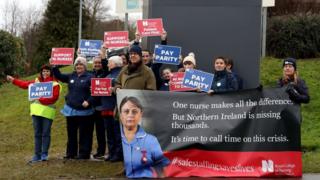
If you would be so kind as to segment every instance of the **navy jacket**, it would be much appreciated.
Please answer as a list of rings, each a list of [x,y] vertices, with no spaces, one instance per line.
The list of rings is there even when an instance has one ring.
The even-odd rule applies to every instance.
[[[213,82],[211,88],[214,92],[215,93],[219,93],[232,91],[236,91],[239,89],[238,85],[237,78],[230,73],[225,70],[221,71],[218,71],[214,73],[214,77]]]
[[[110,96],[102,96],[100,99],[101,105],[97,107],[96,106],[96,110],[100,111],[107,110],[113,110],[115,108],[116,104],[116,96],[114,95]],[[113,69],[112,69],[106,77],[107,78],[111,78],[112,80],[112,86],[114,86],[115,82],[116,79],[121,70],[121,67],[117,67]]]
[[[65,95],[65,100],[66,104],[75,109],[80,110],[90,109],[92,104],[94,104],[94,100],[91,96],[90,88],[91,84],[91,78],[93,77],[91,73],[85,72],[79,76],[76,72],[74,72],[70,74],[62,74],[59,69],[60,68],[54,67],[53,69],[53,73],[55,77],[56,78],[62,82],[67,83],[68,83],[68,92],[66,96]],[[89,102],[90,106],[86,108],[83,107],[82,104],[85,100]]]
[[[286,90],[289,95],[289,98],[296,103],[309,103],[310,99],[309,92],[308,93],[308,88],[306,85],[305,81],[299,78],[297,80],[297,84],[293,83],[293,80],[289,80],[289,83],[285,84],[284,85],[284,81],[281,79],[278,80],[278,87],[286,87]]]

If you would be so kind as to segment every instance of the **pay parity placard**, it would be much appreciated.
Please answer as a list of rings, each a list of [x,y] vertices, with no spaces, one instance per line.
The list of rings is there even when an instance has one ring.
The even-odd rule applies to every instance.
[[[179,65],[179,59],[181,52],[181,47],[173,46],[159,45],[155,45],[154,53],[155,55],[155,60],[153,60],[157,63],[159,63],[170,64]]]
[[[34,100],[42,98],[51,98],[53,95],[53,83],[51,82],[44,82],[42,83],[34,83],[30,85],[29,85],[28,89],[29,95],[29,100]]]
[[[202,91],[208,92],[210,90],[214,76],[213,74],[207,73],[202,71],[191,69],[187,69],[184,76],[183,85],[188,87],[197,88],[201,90]]]
[[[103,42],[100,40],[88,40],[82,39],[80,42],[80,48],[81,54],[82,54],[88,57],[93,57],[98,56],[99,52]]]

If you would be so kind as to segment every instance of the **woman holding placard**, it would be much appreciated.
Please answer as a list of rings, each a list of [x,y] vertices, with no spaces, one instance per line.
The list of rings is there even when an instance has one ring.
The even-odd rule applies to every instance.
[[[36,83],[49,82],[53,82],[53,88],[52,97],[47,98],[41,97],[37,100],[33,100],[30,106],[30,113],[32,117],[34,130],[34,157],[28,162],[33,163],[43,161],[48,161],[48,153],[50,145],[51,139],[51,130],[52,122],[55,117],[55,108],[54,103],[58,100],[60,93],[61,88],[57,81],[54,79],[52,71],[50,66],[45,65],[41,67],[40,74],[34,81],[26,81],[20,80],[11,76],[7,75],[7,80],[11,82],[15,85],[23,89],[28,89],[29,85]]]
[[[68,84],[68,92],[65,98],[65,104],[61,112],[66,117],[67,123],[67,132],[68,138],[67,143],[67,147],[65,159],[90,159],[90,156],[92,148],[92,144],[94,123],[92,115],[94,114],[94,109],[92,105],[94,104],[94,99],[92,98],[90,89],[91,83],[91,79],[93,76],[91,73],[87,72],[87,62],[85,58],[81,57],[77,57],[74,63],[74,69],[75,71],[69,74],[62,74],[58,68],[54,66],[53,70],[54,76],[61,81]],[[79,135],[79,141],[77,140]]]
[[[108,150],[109,156],[104,160],[114,162],[119,161],[123,159],[120,130],[119,121],[115,119],[116,96],[114,94],[110,96],[105,96],[101,97],[101,106],[96,107],[97,111],[101,111],[102,118],[104,119],[104,124],[106,129],[107,139]],[[108,59],[108,65],[109,73],[106,77],[106,78],[110,78],[112,83],[112,87],[113,85],[114,87],[115,81],[122,68],[123,64],[122,58],[119,56],[113,56]]]
[[[207,91],[209,92],[207,93],[211,95],[215,93],[220,93],[233,91],[237,91],[238,89],[238,81],[236,77],[230,72],[227,71],[226,67],[227,63],[225,58],[223,57],[218,57],[213,60],[214,68],[214,78],[212,83],[211,90]]]

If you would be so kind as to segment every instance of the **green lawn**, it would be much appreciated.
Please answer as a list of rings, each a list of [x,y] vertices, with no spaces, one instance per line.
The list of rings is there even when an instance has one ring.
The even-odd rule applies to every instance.
[[[92,161],[64,161],[62,158],[65,152],[66,140],[65,118],[58,113],[57,117],[54,121],[52,129],[52,142],[50,150],[50,160],[45,163],[40,163],[32,165],[27,165],[27,161],[32,157],[33,147],[33,132],[31,119],[29,115],[29,104],[27,100],[27,91],[18,88],[10,84],[4,84],[0,89],[0,107],[1,111],[0,118],[0,178],[13,179],[38,179],[95,178],[121,177],[122,163],[115,163]],[[302,126],[302,142],[304,154],[303,157],[303,172],[320,172],[320,110],[319,94],[316,88],[320,88],[320,75],[318,72],[320,65],[320,59],[314,59],[312,60],[298,61],[298,67],[301,77],[306,80],[310,92],[311,98],[310,104],[302,106],[303,121]],[[278,78],[281,74],[282,61],[270,58],[265,58],[261,64],[261,81],[264,87],[273,86]],[[58,104],[58,109],[61,109],[64,99],[60,98]],[[71,71],[70,67],[66,67],[63,71]],[[64,85],[63,95],[67,89]],[[26,78],[32,80],[35,76]]]
[[[303,156],[303,171],[311,173],[312,172],[320,173],[320,95],[319,91],[320,85],[320,72],[319,74],[320,66],[320,59],[309,59],[307,60],[298,60],[297,71],[298,69],[299,74],[306,82],[309,88],[309,92],[311,97],[310,103],[306,105],[302,105],[302,126],[301,130],[302,136],[302,149],[304,153]],[[272,86],[275,84],[275,80],[282,75],[281,66],[282,68],[282,60],[275,59],[271,58],[265,58],[261,64],[261,81],[264,86]]]

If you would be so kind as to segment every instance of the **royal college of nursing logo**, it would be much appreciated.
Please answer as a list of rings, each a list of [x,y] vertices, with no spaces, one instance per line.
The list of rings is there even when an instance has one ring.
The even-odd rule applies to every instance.
[[[148,21],[142,21],[143,26],[148,26]]]
[[[262,160],[262,171],[265,172],[274,172],[274,162],[271,160]]]

